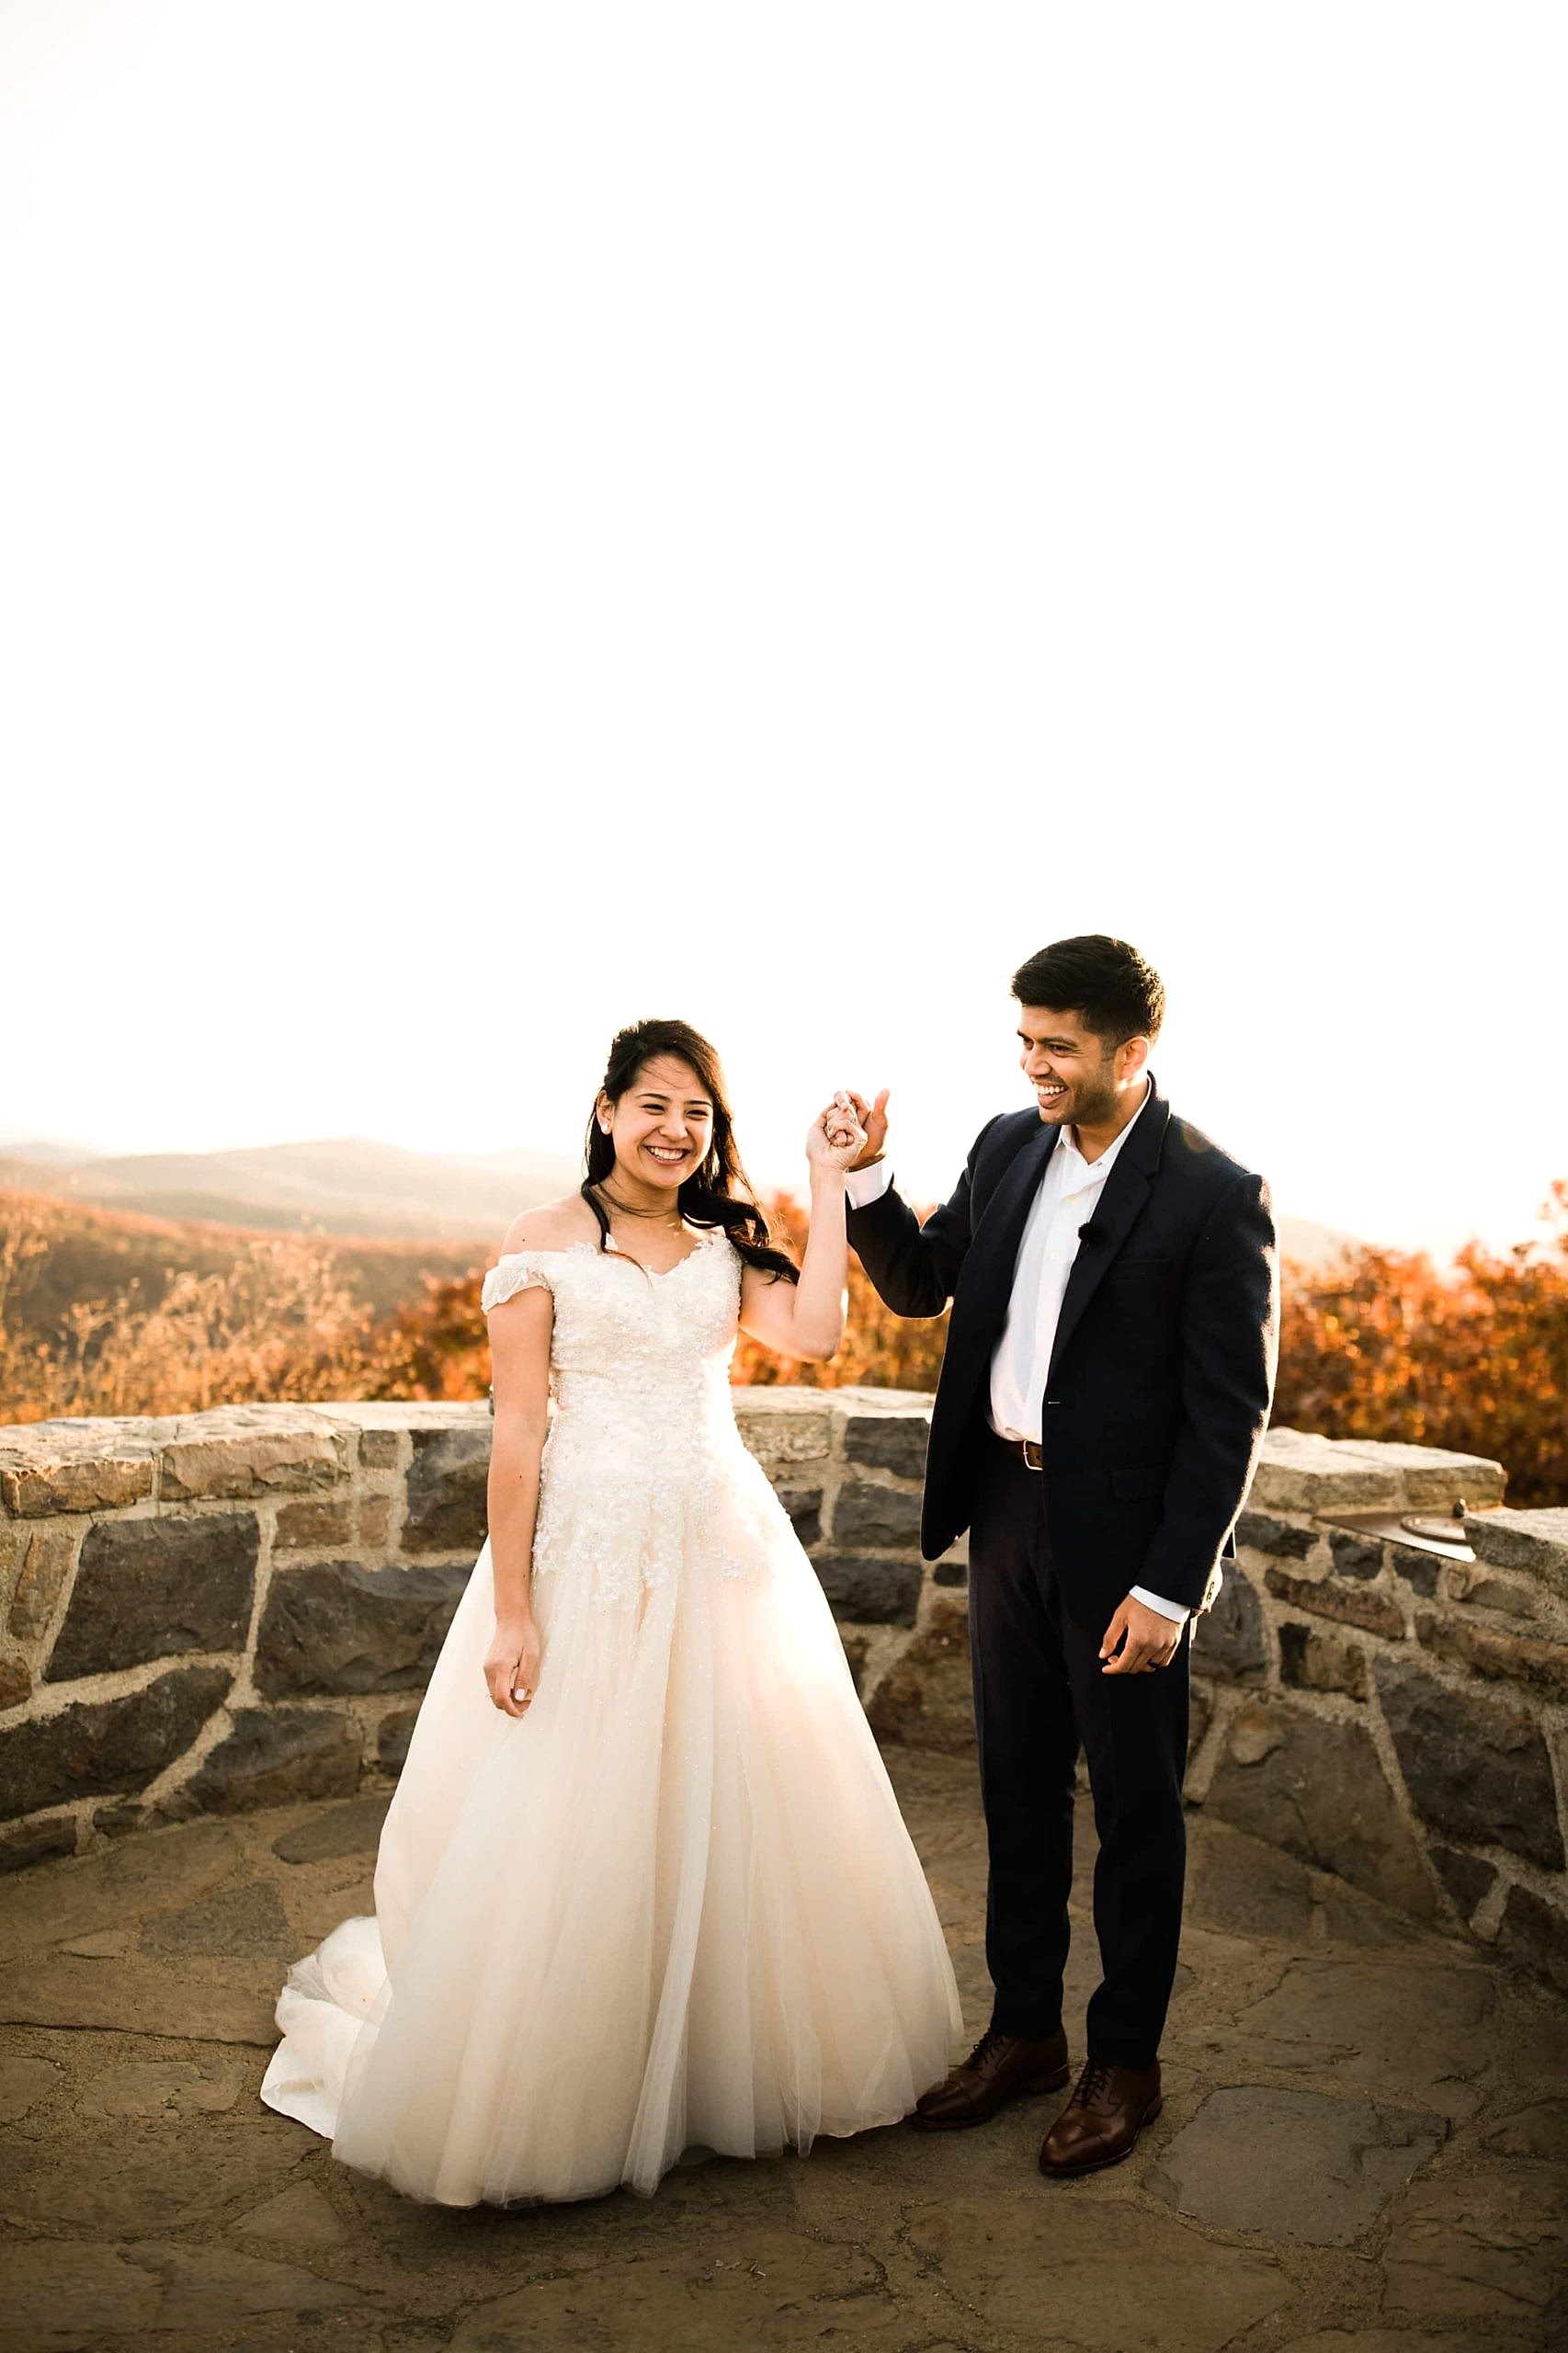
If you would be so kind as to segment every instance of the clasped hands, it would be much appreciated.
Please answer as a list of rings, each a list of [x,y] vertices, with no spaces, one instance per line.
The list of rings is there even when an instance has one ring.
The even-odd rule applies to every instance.
[[[806,1142],[807,1157],[812,1165],[846,1172],[867,1155],[868,1135],[859,1112],[858,1098],[841,1088],[823,1110],[809,1131]]]

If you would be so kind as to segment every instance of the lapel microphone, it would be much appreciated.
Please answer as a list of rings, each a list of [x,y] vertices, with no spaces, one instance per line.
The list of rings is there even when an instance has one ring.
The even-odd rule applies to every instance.
[[[1081,1243],[1097,1243],[1108,1239],[1108,1232],[1106,1227],[1092,1220],[1081,1225],[1078,1231],[1078,1237]]]

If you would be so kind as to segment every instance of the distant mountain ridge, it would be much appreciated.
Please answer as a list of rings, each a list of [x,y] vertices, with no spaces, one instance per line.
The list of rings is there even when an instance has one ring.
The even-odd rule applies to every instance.
[[[494,1247],[517,1213],[575,1189],[582,1176],[578,1159],[525,1148],[488,1154],[427,1154],[364,1138],[308,1141],[216,1153],[98,1155],[47,1141],[10,1144],[0,1150],[0,1186],[52,1194],[95,1205],[180,1221],[267,1229],[318,1228],[330,1234],[371,1238],[474,1241]],[[1312,1220],[1280,1219],[1281,1255],[1310,1270],[1326,1267],[1354,1245],[1355,1238]]]
[[[284,1238],[274,1230],[210,1220],[178,1220],[121,1208],[105,1208],[40,1186],[20,1190],[10,1180],[21,1164],[0,1161],[0,1248],[10,1231],[43,1243],[42,1251],[25,1251],[5,1305],[13,1331],[55,1345],[64,1336],[71,1311],[78,1306],[117,1302],[144,1309],[158,1305],[175,1276],[189,1273],[200,1278],[229,1273],[257,1244]],[[458,1280],[487,1263],[495,1245],[476,1237],[447,1237],[322,1236],[314,1245],[329,1253],[354,1296],[380,1317],[422,1298],[426,1279]]]
[[[431,1155],[366,1139],[312,1141],[214,1153],[74,1156],[49,1142],[11,1145],[0,1161],[0,1184],[149,1215],[264,1229],[318,1228],[328,1233],[367,1237],[496,1240],[518,1211],[576,1188],[580,1164],[564,1156],[522,1149],[488,1155]]]

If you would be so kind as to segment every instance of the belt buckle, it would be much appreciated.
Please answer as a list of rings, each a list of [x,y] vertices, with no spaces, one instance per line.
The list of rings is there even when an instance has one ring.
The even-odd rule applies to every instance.
[[[1027,1468],[1038,1472],[1043,1472],[1043,1462],[1040,1443],[1027,1439],[1020,1440],[1023,1460]]]

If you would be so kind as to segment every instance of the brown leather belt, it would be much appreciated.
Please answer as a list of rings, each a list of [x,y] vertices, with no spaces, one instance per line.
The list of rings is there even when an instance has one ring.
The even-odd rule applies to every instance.
[[[1040,1445],[1037,1441],[1002,1438],[999,1434],[992,1432],[997,1442],[1020,1460],[1028,1470],[1043,1472],[1044,1466]]]

